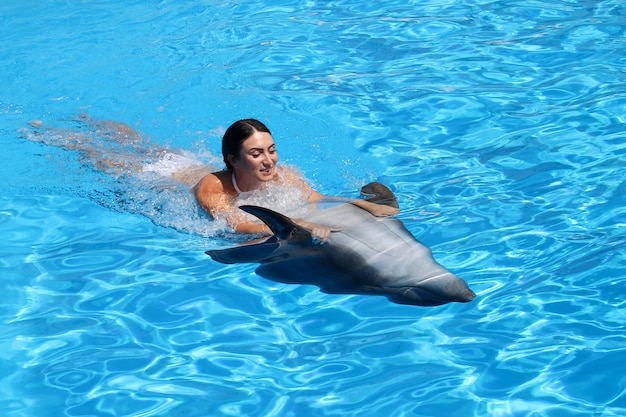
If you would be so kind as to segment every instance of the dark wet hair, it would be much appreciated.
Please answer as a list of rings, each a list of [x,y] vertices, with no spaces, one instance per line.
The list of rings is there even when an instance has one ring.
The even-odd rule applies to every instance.
[[[225,132],[222,141],[222,151],[223,159],[228,170],[233,168],[231,164],[228,160],[228,155],[233,155],[238,158],[241,148],[242,141],[244,141],[256,132],[265,132],[271,135],[271,133],[267,127],[261,122],[255,119],[243,119],[233,123]]]

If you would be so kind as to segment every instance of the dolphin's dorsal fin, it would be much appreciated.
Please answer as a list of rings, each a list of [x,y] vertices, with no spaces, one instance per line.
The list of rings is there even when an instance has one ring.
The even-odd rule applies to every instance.
[[[374,203],[388,206],[393,208],[400,209],[395,196],[391,190],[390,190],[384,185],[378,182],[372,182],[367,184],[361,188],[361,194],[371,196],[364,200]]]
[[[287,217],[270,209],[262,207],[249,205],[241,205],[240,209],[257,217],[265,223],[276,237],[283,240],[290,239],[300,240],[301,239],[312,240],[312,235],[310,231],[296,224],[294,221]]]

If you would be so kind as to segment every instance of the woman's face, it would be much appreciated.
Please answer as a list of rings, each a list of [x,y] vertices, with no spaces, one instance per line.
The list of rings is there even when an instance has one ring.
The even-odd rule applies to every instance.
[[[259,182],[266,182],[273,179],[275,175],[275,169],[278,157],[273,139],[268,132],[256,132],[243,141],[241,145],[241,149],[238,157],[231,159],[231,163],[237,174],[238,181],[248,184],[253,187]]]

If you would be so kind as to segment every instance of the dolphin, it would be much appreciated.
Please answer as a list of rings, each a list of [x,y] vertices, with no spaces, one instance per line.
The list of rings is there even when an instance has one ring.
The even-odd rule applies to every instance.
[[[351,203],[344,203],[301,217],[307,222],[314,223],[331,228],[332,232],[324,244],[319,244],[309,229],[298,225],[293,219],[267,208],[255,206],[239,206],[242,210],[257,217],[271,229],[274,235],[258,243],[249,243],[225,249],[210,250],[206,252],[215,261],[226,264],[259,263],[256,273],[261,276],[282,283],[315,285],[324,293],[341,294],[382,295],[394,303],[421,306],[434,306],[454,302],[470,302],[476,295],[463,280],[453,274],[435,261],[429,248],[418,241],[405,227],[401,221],[391,216],[377,217],[369,211]],[[362,188],[361,193],[369,195],[368,202],[398,208],[397,200],[391,191],[381,183],[370,183]]]

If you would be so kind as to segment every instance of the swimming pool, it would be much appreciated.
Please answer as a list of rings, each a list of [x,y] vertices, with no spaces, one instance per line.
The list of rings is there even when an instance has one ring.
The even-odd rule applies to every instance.
[[[626,141],[624,131],[626,108],[625,7],[620,1],[346,1],[181,2],[27,1],[0,4],[1,37],[0,152],[2,262],[0,383],[0,409],[5,416],[519,416],[623,416],[626,412],[625,346]],[[284,162],[297,165],[318,190],[327,194],[353,196],[362,184],[376,178],[398,195],[405,226],[432,249],[436,259],[469,283],[479,296],[471,303],[429,308],[394,305],[383,298],[323,294],[313,287],[277,284],[254,275],[254,267],[214,264],[203,251],[228,244],[230,238],[204,219],[184,189],[161,190],[89,169],[73,152],[27,140],[23,130],[32,119],[70,132],[83,129],[75,120],[80,114],[127,123],[159,146],[187,149],[214,163],[224,126],[241,117],[256,117],[272,128]]]

